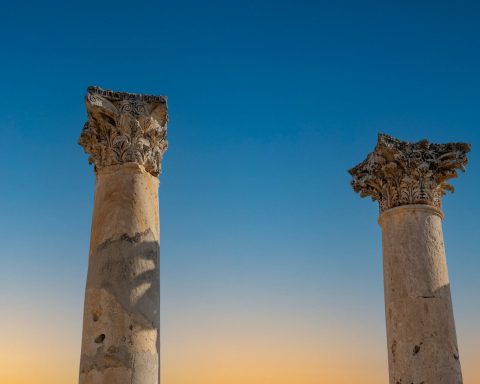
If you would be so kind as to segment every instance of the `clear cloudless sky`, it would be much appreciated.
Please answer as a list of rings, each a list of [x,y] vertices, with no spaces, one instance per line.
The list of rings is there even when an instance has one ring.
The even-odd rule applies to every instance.
[[[0,239],[0,382],[6,384],[61,384],[76,383],[79,360],[84,293],[95,177],[77,140],[86,118],[83,99],[87,85],[96,85],[113,90],[167,95],[169,99],[169,148],[164,157],[160,193],[161,217],[161,296],[162,384],[378,384],[387,382],[387,352],[384,321],[381,240],[377,205],[351,191],[347,169],[359,163],[375,146],[377,133],[384,132],[410,142],[426,138],[434,142],[466,141],[473,145],[467,172],[453,182],[457,192],[444,198],[444,231],[464,379],[469,384],[480,383],[480,305],[479,209],[480,165],[480,5],[474,1],[153,1],[0,1],[1,52],[0,57]]]

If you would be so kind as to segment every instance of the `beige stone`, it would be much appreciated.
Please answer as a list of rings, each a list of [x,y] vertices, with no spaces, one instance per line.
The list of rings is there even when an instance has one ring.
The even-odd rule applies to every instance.
[[[382,228],[382,239],[384,264],[385,305],[387,329],[388,356],[390,369],[390,383],[420,383],[453,384],[462,383],[462,379],[445,254],[442,229],[442,221],[443,215],[439,209],[428,205],[406,205],[390,209],[381,214],[379,221]]]
[[[466,153],[470,150],[470,146],[464,143],[432,144],[424,140],[417,143],[402,142],[387,135],[380,135],[377,146],[367,159],[350,171],[353,177],[352,186],[362,197],[369,196],[380,204],[379,222],[381,226],[384,266],[385,309],[386,314],[389,372],[389,384],[462,384],[462,379],[445,253],[442,228],[441,196],[454,189],[446,180],[456,176],[456,169],[463,169],[467,163]]]
[[[158,175],[161,168],[161,160],[166,147],[166,102],[160,97],[111,92],[89,87],[86,101],[89,118],[79,142],[91,156],[91,162],[95,164],[96,184],[91,236],[89,264],[85,298],[82,345],[79,384],[159,384],[159,347],[160,343],[159,324],[159,245],[160,233],[158,209]]]

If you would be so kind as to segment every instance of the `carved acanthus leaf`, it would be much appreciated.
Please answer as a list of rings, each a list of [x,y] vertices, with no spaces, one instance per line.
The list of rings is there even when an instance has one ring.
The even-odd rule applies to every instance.
[[[96,170],[112,165],[122,164],[128,162],[135,162],[144,166],[145,170],[155,176],[159,175],[161,171],[161,161],[168,144],[166,138],[168,115],[166,98],[161,96],[142,95],[109,91],[96,87],[89,87],[85,100],[88,116],[88,120],[85,124],[78,142],[90,156],[88,161],[94,164]]]
[[[446,181],[457,176],[457,169],[464,171],[467,164],[467,154],[470,150],[470,145],[465,143],[432,144],[425,140],[415,143],[404,142],[387,135],[379,134],[376,148],[364,161],[349,171],[353,178],[351,184],[354,190],[362,197],[370,196],[373,200],[379,202],[381,212],[397,206],[412,204],[426,204],[441,208],[441,197],[448,191],[453,192],[454,188]]]

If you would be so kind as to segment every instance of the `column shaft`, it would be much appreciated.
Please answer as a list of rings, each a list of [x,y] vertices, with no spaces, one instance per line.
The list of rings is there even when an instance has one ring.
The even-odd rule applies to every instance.
[[[470,150],[470,144],[457,142],[442,144],[437,144],[424,140],[415,143],[402,141],[385,134],[379,134],[376,147],[361,163],[348,171],[352,176],[351,187],[363,197],[370,197],[379,203],[380,213],[379,222],[382,228],[384,267],[384,280],[390,384],[461,384],[462,380],[443,239],[441,202],[444,194],[455,191],[449,180],[458,176],[458,170],[464,171],[468,162],[467,154]]]
[[[382,213],[379,220],[382,230],[384,269],[385,298],[390,384],[461,384],[462,379],[445,254],[442,229],[442,221],[443,215],[439,209],[430,205],[416,204],[392,208]]]
[[[80,384],[159,384],[159,250],[158,179],[145,171],[144,167],[133,162],[105,167],[97,171],[97,177],[92,226],[88,274],[86,287],[80,372]]]

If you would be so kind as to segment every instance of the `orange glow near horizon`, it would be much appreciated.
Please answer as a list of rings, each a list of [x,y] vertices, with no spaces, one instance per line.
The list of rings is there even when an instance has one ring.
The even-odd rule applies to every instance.
[[[270,324],[260,321],[256,325],[251,319],[243,321],[236,321],[234,326],[225,322],[208,327],[200,323],[197,329],[186,327],[190,322],[169,325],[168,333],[164,334],[162,348],[162,383],[167,384],[374,384],[386,383],[388,379],[385,347],[382,332],[373,332],[360,324],[355,330],[342,320],[335,324],[318,325],[316,329],[299,324],[298,328],[294,325]],[[4,332],[0,349],[0,382],[8,384],[60,384],[77,383],[78,366],[80,346],[80,332],[72,337],[72,330],[54,323],[47,317],[34,326],[24,316],[22,321],[14,322],[6,317],[0,324]],[[465,382],[473,383],[480,382],[480,373],[475,360],[475,347],[480,340],[476,335],[461,351]]]

